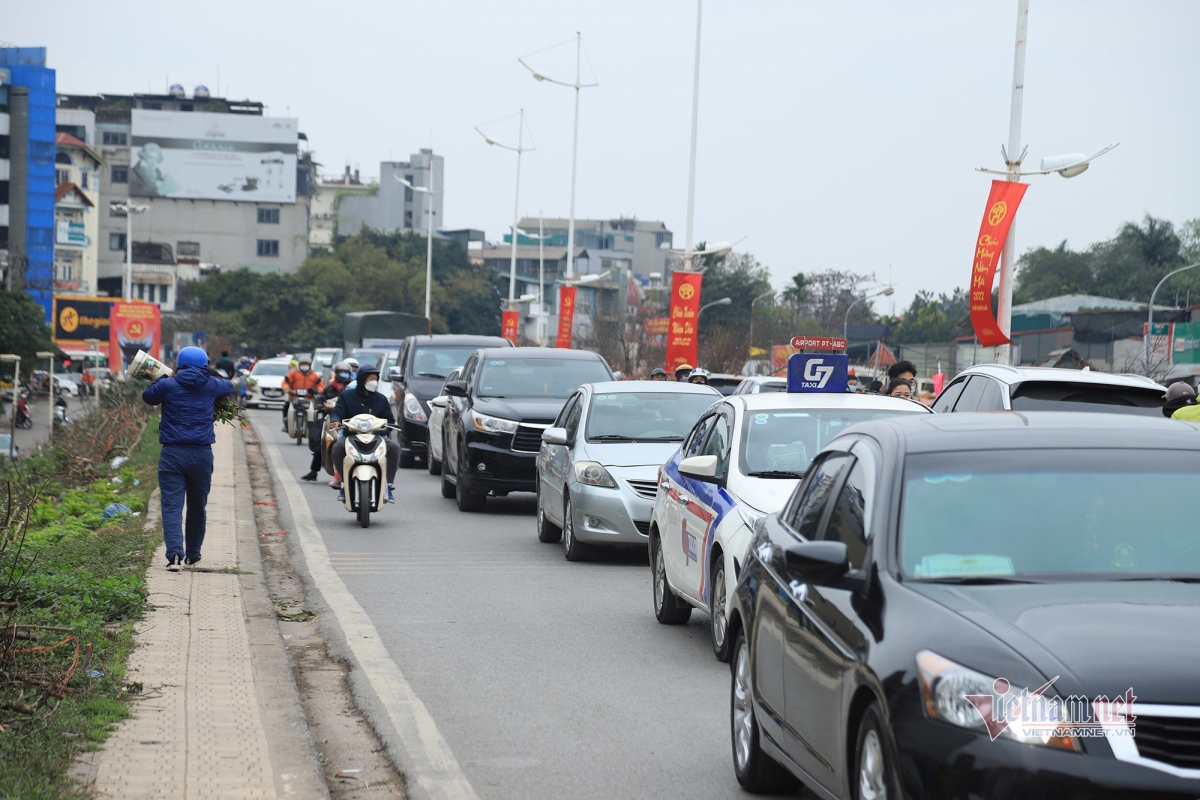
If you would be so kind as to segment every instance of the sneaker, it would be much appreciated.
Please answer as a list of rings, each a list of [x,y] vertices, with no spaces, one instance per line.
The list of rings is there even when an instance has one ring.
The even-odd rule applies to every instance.
[[[317,477],[317,471],[311,471],[301,476],[301,480],[306,481],[316,481]]]
[[[334,479],[336,480],[331,481],[329,485],[332,488],[340,490],[344,487],[340,480]]]
[[[175,572],[179,571],[182,563],[182,557],[178,555],[175,555],[168,558],[167,569],[168,571]]]
[[[387,484],[387,492],[386,503],[396,503],[393,495],[394,488],[394,484]]]
[[[337,498],[337,502],[345,502],[346,497],[344,489],[339,487]]]
[[[201,561],[201,557],[202,556],[198,555],[194,557],[185,557],[183,561],[184,565],[193,567]]]

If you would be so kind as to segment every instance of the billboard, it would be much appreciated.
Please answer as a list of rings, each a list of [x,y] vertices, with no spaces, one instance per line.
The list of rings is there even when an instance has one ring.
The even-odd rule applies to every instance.
[[[297,119],[264,117],[251,115],[161,111],[134,109],[131,113],[131,166],[129,172],[130,193],[137,196],[241,201],[294,203],[296,195],[297,153]]]
[[[110,350],[110,367],[114,373],[125,370],[140,349],[156,358],[160,358],[161,334],[161,311],[159,306],[153,303],[116,301],[112,303],[111,330],[109,342]]]
[[[110,337],[110,310],[112,298],[100,298],[55,296],[53,300],[53,339],[58,344],[84,344],[86,339],[96,339],[107,341]]]

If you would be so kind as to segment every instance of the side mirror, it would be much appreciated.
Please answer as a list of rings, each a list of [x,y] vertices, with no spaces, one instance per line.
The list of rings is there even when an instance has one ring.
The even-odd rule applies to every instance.
[[[387,378],[390,381],[404,381],[403,371],[398,367],[390,367],[388,371]]]
[[[545,430],[542,434],[541,438],[543,442],[553,445],[568,445],[568,440],[566,428],[558,427],[553,427]]]
[[[440,395],[433,398],[428,402],[431,407],[441,408],[445,409],[448,399],[446,395]]]
[[[850,568],[848,548],[844,542],[828,541],[806,541],[791,545],[786,549],[785,558],[789,570],[798,573],[803,579],[818,585],[837,585],[851,572]]]
[[[679,471],[684,476],[707,482],[713,482],[717,475],[717,455],[702,455],[685,458],[679,463]]]
[[[466,382],[461,380],[447,382],[444,388],[446,395],[450,396],[463,398],[467,397],[468,391],[468,387]]]

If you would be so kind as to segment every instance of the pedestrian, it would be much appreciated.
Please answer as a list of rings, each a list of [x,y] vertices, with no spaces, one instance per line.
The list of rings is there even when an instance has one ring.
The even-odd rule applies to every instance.
[[[87,396],[94,395],[95,391],[94,385],[95,381],[95,377],[88,367],[84,366],[81,374],[80,381],[83,387],[82,396]]]
[[[883,384],[880,380],[876,379],[871,381],[868,387],[868,393],[873,394],[878,394],[882,392]]]
[[[176,359],[178,370],[173,377],[160,377],[143,392],[143,400],[150,405],[161,405],[159,477],[163,533],[169,571],[178,571],[181,565],[193,566],[199,562],[206,529],[206,507],[213,469],[212,445],[215,441],[215,403],[219,398],[234,395],[235,389],[231,381],[211,376],[208,370],[208,356],[202,348],[191,346],[182,349]],[[183,507],[186,499],[187,509],[186,527],[183,521]]]
[[[1173,419],[1185,421],[1200,421],[1200,407],[1197,403],[1196,391],[1185,382],[1177,382],[1170,385],[1167,390],[1164,404],[1162,409],[1164,416]]]
[[[857,392],[859,388],[858,379],[854,368],[849,368],[847,378],[847,392]]]
[[[662,368],[655,368],[650,375],[650,381],[667,381],[668,377],[665,370]]]
[[[890,380],[884,392],[885,396],[896,397],[901,397],[907,399],[912,399],[912,389],[908,381],[902,378],[895,378]]]
[[[905,380],[909,383],[910,388],[915,388],[915,380],[917,371],[913,362],[906,360],[900,360],[889,367],[887,374],[889,381],[897,378]]]

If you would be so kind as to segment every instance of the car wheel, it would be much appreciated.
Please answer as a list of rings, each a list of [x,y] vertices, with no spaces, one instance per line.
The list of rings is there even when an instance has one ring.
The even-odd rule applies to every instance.
[[[728,662],[731,654],[728,638],[727,597],[727,589],[725,575],[724,557],[722,553],[714,563],[710,572],[710,581],[712,604],[710,611],[710,634],[715,656],[719,661]]]
[[[754,713],[753,696],[753,685],[749,649],[744,634],[739,632],[734,643],[731,667],[731,705],[730,712],[732,748],[736,779],[743,788],[752,793],[773,793],[785,791],[793,786],[796,780],[761,748],[759,727]]]
[[[443,498],[450,499],[455,498],[456,494],[456,488],[454,483],[449,480],[449,473],[448,466],[443,466],[441,484],[441,494]],[[445,439],[443,436],[443,455],[447,452]]]
[[[886,800],[890,797],[898,797],[900,793],[892,791],[896,780],[886,745],[882,715],[877,702],[872,702],[864,711],[858,732],[855,763],[857,772],[850,778],[855,800]]]
[[[668,583],[665,570],[665,563],[661,545],[657,538],[653,538],[651,543],[653,571],[653,597],[655,616],[660,623],[668,625],[678,625],[686,623],[690,617],[693,608],[674,594]]]
[[[562,531],[562,539],[565,558],[569,561],[576,562],[586,560],[588,556],[588,546],[577,539],[574,533],[573,511],[571,499],[568,493],[564,502],[564,513]]]
[[[537,480],[535,487],[537,500],[536,513],[536,526],[539,541],[545,543],[553,543],[561,540],[563,533],[562,529],[547,519],[544,512],[543,497],[541,491],[541,481]]]
[[[486,494],[480,494],[471,491],[463,474],[464,463],[466,462],[465,454],[460,451],[456,472],[455,497],[458,509],[463,512],[478,512],[484,509],[486,501]]]

